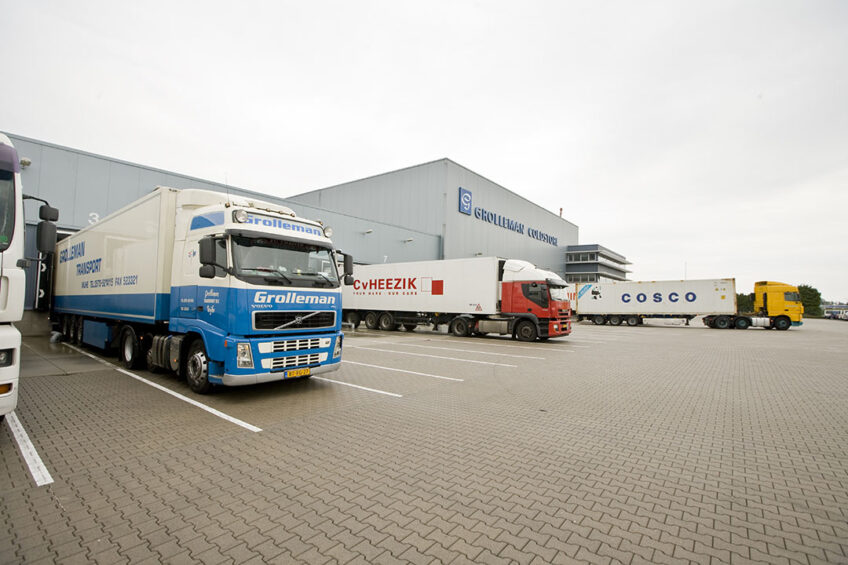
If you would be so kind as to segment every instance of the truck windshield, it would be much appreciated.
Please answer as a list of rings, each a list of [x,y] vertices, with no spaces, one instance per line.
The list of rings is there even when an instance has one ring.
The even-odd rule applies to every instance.
[[[551,299],[555,301],[563,301],[568,300],[567,291],[567,287],[551,286],[549,287],[550,291]]]
[[[339,281],[331,250],[317,245],[266,238],[252,238],[240,236],[233,236],[232,253],[235,276],[252,284],[303,287],[339,287]]]
[[[16,207],[15,202],[14,175],[11,171],[0,170],[0,251],[6,251],[10,246],[14,231]]]

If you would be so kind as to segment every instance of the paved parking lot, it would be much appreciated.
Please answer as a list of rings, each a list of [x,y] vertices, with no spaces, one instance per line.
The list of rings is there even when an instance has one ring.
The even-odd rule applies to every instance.
[[[348,332],[342,370],[322,377],[195,395],[172,375],[134,371],[141,380],[103,364],[98,353],[34,338],[25,339],[20,401],[15,418],[44,467],[38,480],[27,452],[13,437],[10,417],[0,428],[0,562],[199,563],[573,563],[757,562],[784,563],[848,562],[848,323],[812,320],[791,332],[720,330],[660,324],[633,328],[577,324],[572,336],[530,345],[496,337],[460,339],[430,332]]]

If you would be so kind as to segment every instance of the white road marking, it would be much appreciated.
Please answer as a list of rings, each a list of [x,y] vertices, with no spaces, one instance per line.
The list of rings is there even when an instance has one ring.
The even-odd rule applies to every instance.
[[[366,387],[346,382],[334,380],[322,377],[312,376],[311,379],[324,381],[351,387],[394,397],[402,398],[402,394],[393,393],[376,389]]]
[[[18,445],[20,451],[37,486],[42,486],[54,483],[53,479],[16,415],[14,411],[6,415],[6,420],[13,437]]]
[[[253,432],[261,432],[262,429],[253,425],[228,415],[213,408],[171,390],[163,386],[145,379],[104,360],[77,347],[66,343],[62,344],[109,367],[119,372],[168,394],[178,399],[201,409],[213,415]]]
[[[464,382],[464,379],[455,378],[418,372],[388,367],[369,364],[344,360],[341,362],[351,364],[380,369],[417,375],[452,381]]]
[[[502,356],[509,357],[530,359],[545,360],[545,358],[541,357],[498,353],[487,351],[480,351],[457,348],[440,347],[434,346],[420,345],[411,343],[399,342],[386,343],[386,345],[402,345],[414,347],[426,348],[461,352],[468,353],[474,353],[488,355]]]
[[[550,342],[537,346],[527,346],[515,345],[508,343],[506,339],[500,340],[496,338],[491,338],[479,342],[480,345],[489,345],[501,348],[508,348],[532,350],[537,352],[541,350],[545,347],[555,347],[559,342]],[[435,336],[431,338],[424,338],[430,341],[453,341],[453,338],[448,339],[447,335],[443,340]],[[566,345],[568,344],[562,341],[561,345]]]
[[[376,348],[356,346],[349,345],[346,347],[351,348],[378,351],[398,354],[424,357],[456,361],[479,364],[501,366],[506,367],[517,368],[517,365],[504,364],[500,363],[480,361],[432,355],[417,353],[406,352]]]

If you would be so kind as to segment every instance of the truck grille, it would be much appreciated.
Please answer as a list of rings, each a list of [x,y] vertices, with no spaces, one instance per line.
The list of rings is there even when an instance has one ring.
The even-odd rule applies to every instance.
[[[327,348],[330,346],[331,338],[314,338],[310,339],[295,339],[282,341],[264,342],[257,345],[260,353],[264,354],[295,351],[312,349]]]
[[[313,312],[307,312],[276,311],[272,312],[258,312],[254,313],[254,329],[259,330],[273,330],[284,324],[291,324],[281,329],[284,330],[295,330],[323,328],[331,328],[335,326],[335,312],[331,311],[320,312],[307,318]]]
[[[269,360],[269,369],[276,370],[307,366],[319,364],[322,356],[326,358],[326,353],[323,354],[316,353],[312,354],[277,358]]]

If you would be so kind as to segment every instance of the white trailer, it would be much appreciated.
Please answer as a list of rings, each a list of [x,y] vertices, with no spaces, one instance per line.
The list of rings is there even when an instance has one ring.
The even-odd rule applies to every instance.
[[[645,318],[682,318],[688,321],[697,316],[706,315],[735,315],[737,310],[735,278],[720,279],[665,281],[631,281],[578,284],[576,290],[576,310],[579,320],[588,319],[599,325],[605,324],[618,325],[624,322],[631,326],[640,325]]]
[[[492,333],[507,334],[524,341],[570,334],[571,310],[566,294],[566,283],[555,273],[537,268],[526,261],[501,259],[496,257],[473,258],[354,266],[353,286],[346,286],[343,291],[343,309],[346,321],[356,327],[363,320],[369,329],[394,330],[401,326],[411,332],[418,324],[449,324],[450,331],[457,336]]]

